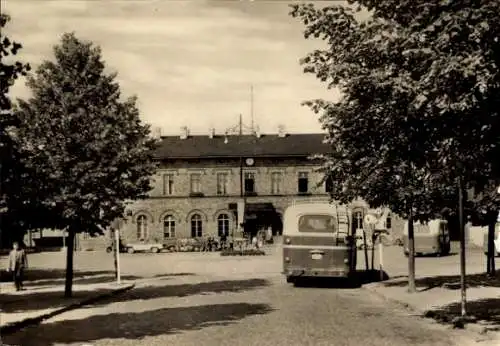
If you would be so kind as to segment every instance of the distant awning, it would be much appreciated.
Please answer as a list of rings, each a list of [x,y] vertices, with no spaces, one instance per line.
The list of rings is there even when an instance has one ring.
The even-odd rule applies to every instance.
[[[262,215],[267,214],[267,215],[276,213],[276,211],[272,203],[248,203],[246,204],[245,205],[245,218],[246,220],[251,219],[255,219],[260,215]]]

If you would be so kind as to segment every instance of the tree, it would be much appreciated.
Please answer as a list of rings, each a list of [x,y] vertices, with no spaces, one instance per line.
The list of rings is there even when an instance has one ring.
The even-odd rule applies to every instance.
[[[384,1],[361,0],[348,2],[372,11],[368,20],[361,21],[353,9],[343,6],[334,6],[317,9],[311,5],[292,6],[292,16],[299,17],[306,27],[305,37],[323,38],[328,48],[314,51],[302,60],[306,72],[314,74],[331,88],[336,86],[343,93],[339,102],[316,100],[309,103],[315,112],[322,112],[321,122],[328,132],[333,153],[325,159],[325,164],[339,188],[334,194],[345,200],[359,195],[373,205],[388,205],[398,211],[403,204],[411,227],[413,211],[420,218],[428,218],[445,206],[458,211],[455,202],[466,187],[478,185],[485,180],[498,182],[499,172],[498,165],[500,136],[498,116],[499,22],[495,19],[500,7],[499,1],[466,1],[394,0]],[[412,285],[412,256],[410,252],[410,290]],[[456,190],[457,180],[461,191]],[[412,231],[410,226],[410,248]]]
[[[323,112],[320,119],[328,133],[332,151],[324,160],[325,167],[334,182],[333,198],[346,203],[359,196],[374,207],[385,206],[409,219],[409,290],[415,291],[414,268],[413,219],[428,219],[436,211],[435,204],[426,203],[430,195],[443,196],[430,188],[436,186],[427,183],[434,180],[429,173],[432,167],[427,167],[423,153],[432,151],[433,144],[431,140],[429,124],[420,118],[411,104],[418,90],[413,89],[410,74],[398,73],[405,62],[392,51],[403,40],[395,35],[397,29],[373,17],[367,22],[359,22],[352,10],[338,5],[317,10],[313,5],[294,6],[291,14],[300,18],[306,26],[305,37],[320,37],[328,43],[327,49],[314,51],[301,61],[307,73],[313,73],[321,80],[328,83],[328,88],[337,87],[344,93],[340,102],[329,102],[322,100],[307,102],[316,113]]]
[[[500,1],[476,1],[468,0],[439,2],[435,1],[386,1],[382,4],[372,0],[360,0],[359,4],[367,6],[378,17],[392,20],[403,26],[409,27],[409,35],[423,43],[411,52],[425,57],[427,68],[418,81],[423,92],[419,101],[419,106],[426,110],[427,115],[434,115],[437,132],[442,138],[439,157],[454,170],[448,174],[466,182],[465,187],[473,187],[476,193],[468,208],[475,219],[489,226],[488,248],[489,248],[488,271],[491,275],[493,245],[493,234],[496,221],[496,215],[500,209],[500,197],[495,191],[500,182],[500,140],[498,108],[500,104],[500,73],[498,67],[500,63],[500,24],[496,18],[500,8]]]
[[[6,60],[9,60],[8,56],[15,56],[22,47],[22,45],[14,41],[11,41],[5,34],[4,30],[7,24],[12,19],[6,14],[0,14],[0,28],[2,29],[0,32],[0,82],[1,82],[0,86],[1,90],[0,95],[0,109],[2,113],[2,117],[6,114],[11,114],[12,103],[8,95],[9,89],[20,75],[25,76],[30,69],[30,65],[17,61],[12,61],[6,64]]]
[[[22,213],[15,213],[23,203],[23,197],[19,192],[22,179],[21,178],[22,167],[20,165],[20,154],[15,139],[15,131],[18,125],[18,122],[12,110],[13,106],[8,94],[10,88],[20,76],[25,76],[30,69],[29,65],[19,61],[15,61],[14,57],[22,47],[19,43],[10,40],[5,34],[5,27],[11,18],[5,14],[0,14],[0,132],[0,224],[2,228],[0,244],[9,241],[22,239],[22,233],[18,224],[23,220]]]
[[[54,47],[55,61],[44,61],[36,71],[36,75],[29,78],[27,84],[32,92],[32,97],[25,101],[20,101],[19,117],[22,123],[21,134],[23,149],[29,158],[26,163],[33,175],[31,181],[38,181],[38,195],[35,202],[49,215],[54,228],[66,229],[68,233],[67,262],[65,290],[65,296],[69,297],[72,293],[73,256],[75,233],[81,232],[100,233],[115,219],[123,215],[125,202],[144,197],[150,189],[150,178],[156,169],[151,156],[156,143],[149,135],[149,127],[140,121],[135,96],[122,101],[119,86],[115,79],[116,74],[107,74],[101,55],[101,50],[90,42],[81,41],[72,33],[62,35],[62,42]]]

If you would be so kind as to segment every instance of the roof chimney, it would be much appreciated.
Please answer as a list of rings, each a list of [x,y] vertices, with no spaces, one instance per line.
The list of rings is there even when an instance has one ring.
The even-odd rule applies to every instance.
[[[180,139],[187,139],[189,136],[189,130],[187,126],[183,126],[182,128],[181,126],[181,132]]]
[[[151,132],[151,136],[155,139],[161,139],[162,131],[160,127],[153,127]]]
[[[285,130],[285,126],[281,124],[279,125],[278,126],[278,137],[281,137],[282,138],[287,136],[287,134]]]
[[[259,126],[255,126],[255,130],[254,133],[255,131],[255,136],[258,138],[262,137],[261,136],[261,134]]]
[[[210,128],[209,131],[209,138],[214,138],[215,136],[215,128]]]

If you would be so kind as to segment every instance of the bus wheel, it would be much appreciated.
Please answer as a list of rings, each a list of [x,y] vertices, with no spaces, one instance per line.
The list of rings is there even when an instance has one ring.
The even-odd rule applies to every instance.
[[[352,273],[348,276],[347,280],[348,280],[347,284],[348,284],[350,288],[358,288],[362,286],[361,281],[357,273]]]
[[[297,277],[293,279],[293,283],[294,287],[304,287],[305,281],[305,279],[300,277]]]

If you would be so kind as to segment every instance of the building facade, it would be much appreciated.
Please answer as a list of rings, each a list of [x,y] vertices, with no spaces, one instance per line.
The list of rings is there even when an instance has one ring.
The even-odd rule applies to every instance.
[[[329,200],[329,182],[324,180],[324,174],[318,171],[319,162],[311,159],[311,155],[328,153],[329,147],[324,142],[324,134],[284,134],[219,135],[191,136],[187,132],[177,136],[163,136],[155,156],[159,163],[159,169],[153,180],[153,187],[147,199],[134,202],[128,207],[120,230],[122,239],[126,242],[160,242],[173,238],[177,239],[227,235],[240,236],[242,231],[253,233],[260,229],[271,227],[275,235],[281,233],[281,217],[286,207],[297,201],[316,200]],[[363,228],[363,217],[369,210],[367,205],[360,200],[354,203],[353,227]],[[387,214],[388,225],[391,229],[391,215]]]

